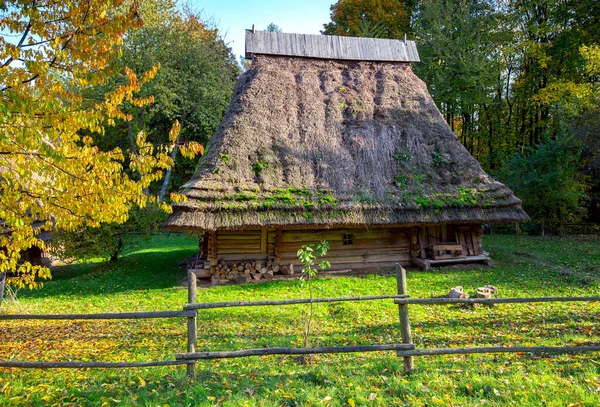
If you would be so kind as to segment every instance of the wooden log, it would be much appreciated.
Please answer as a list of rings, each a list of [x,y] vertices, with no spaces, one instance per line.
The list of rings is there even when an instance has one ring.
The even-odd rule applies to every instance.
[[[425,259],[417,258],[412,258],[411,260],[413,264],[414,264],[420,267],[424,271],[429,271],[431,268],[430,261]]]
[[[462,253],[463,246],[459,244],[436,244],[432,246],[433,250],[448,251],[461,251]]]
[[[79,314],[0,314],[0,320],[100,320],[123,319],[144,319],[167,318],[175,318],[188,317],[192,315],[187,311],[160,311],[156,312],[138,312],[116,313]]]
[[[219,256],[219,261],[225,261],[225,262],[246,260],[253,261],[259,261],[263,262],[267,260],[268,255],[259,253],[255,254],[246,254],[242,253],[240,254],[224,254]]]
[[[188,336],[187,352],[192,353],[196,351],[197,341],[197,311],[194,309],[194,315],[187,318],[187,338]],[[188,274],[188,303],[193,304],[197,303],[197,281],[196,276],[191,270]],[[194,380],[196,377],[196,361],[187,364],[187,374],[190,379]]]
[[[412,336],[409,316],[408,311],[408,305],[404,304],[399,304],[399,316],[402,339],[402,343],[414,346]],[[405,269],[398,265],[396,267],[397,288],[399,296],[408,296],[406,273]],[[407,356],[403,358],[404,369],[405,373],[410,373],[414,367],[414,362],[413,357]]]
[[[74,368],[134,368],[160,366],[169,366],[187,364],[190,362],[184,360],[170,360],[166,361],[133,362],[36,362],[14,361],[0,361],[0,367],[7,368],[35,368],[39,369]]]
[[[427,254],[426,250],[428,246],[428,241],[427,237],[426,228],[422,226],[419,230],[418,238],[420,249],[420,257],[421,259],[425,259],[427,258]]]
[[[399,254],[402,257],[407,257],[410,252],[410,247],[386,248],[353,249],[347,245],[348,249],[342,250],[337,249],[328,251],[327,255],[322,258],[329,259],[357,257],[361,257],[365,258],[375,256],[389,256],[397,257]],[[283,259],[290,259],[297,258],[296,253],[289,251],[287,252],[283,252],[280,257]]]
[[[287,231],[283,232],[282,243],[299,243],[303,244],[310,243],[317,243],[324,239],[331,243],[337,241],[342,242],[344,234],[352,234],[355,239],[380,239],[378,238],[389,239],[400,233],[408,235],[408,229],[400,229],[402,232],[394,232],[389,229],[366,230],[364,229],[334,229],[336,230],[318,231]]]
[[[261,253],[266,253],[267,251],[267,230],[266,228],[262,228],[261,230],[260,245],[260,249]]]
[[[219,256],[227,254],[261,254],[260,251],[260,247],[256,247],[258,248],[219,248]]]
[[[282,230],[278,228],[275,232],[276,236],[275,241],[274,256],[274,260],[275,264],[279,266],[281,264],[280,257],[280,248],[282,241]]]
[[[487,299],[483,298],[470,298],[466,299],[454,298],[414,298],[398,299],[394,301],[397,304],[426,304],[430,305],[439,304],[493,304],[516,303],[531,303],[554,302],[593,302],[600,301],[600,296],[596,296],[594,297],[534,297],[512,298],[491,298]]]
[[[251,248],[260,250],[260,241],[247,241],[238,240],[234,241],[218,241],[217,244],[219,250],[223,249],[234,248]]]
[[[410,266],[410,259],[408,256],[405,260],[392,262],[388,261],[384,262],[362,263],[345,263],[337,262],[332,264],[330,269],[326,272],[322,274],[326,275],[330,270],[351,269],[356,271],[361,270],[394,270],[397,263],[399,263],[404,266]]]
[[[323,259],[331,262],[347,264],[354,264],[375,263],[390,262],[393,266],[396,263],[408,263],[410,260],[409,252],[405,254],[385,255],[375,255],[366,257],[360,256],[338,257],[329,257],[325,256]],[[286,256],[281,258],[281,262],[290,262],[291,264],[298,265],[302,263],[295,257],[286,255]]]
[[[600,346],[591,346],[583,345],[581,346],[565,346],[561,347],[541,346],[526,346],[504,347],[500,346],[496,347],[466,348],[448,348],[426,349],[417,349],[397,352],[398,356],[418,356],[437,355],[460,354],[502,353],[571,353],[594,352],[600,351]]]
[[[269,300],[245,302],[241,301],[187,304],[184,307],[185,310],[210,309],[217,308],[257,306],[273,306],[298,304],[319,303],[344,302],[347,301],[368,301],[388,299],[402,299],[407,297],[403,295],[380,295],[378,296],[339,297],[319,298],[307,298],[284,300]]]
[[[208,260],[210,263],[210,271],[214,274],[216,267],[218,259],[218,253],[216,236],[216,232],[209,232],[208,237],[208,245],[209,247]]]
[[[258,242],[261,238],[261,234],[237,234],[223,235],[219,233],[217,236],[217,241],[221,242],[221,241],[225,242],[226,241],[235,241],[239,240],[244,241],[254,241]]]
[[[414,345],[400,344],[391,344],[387,345],[383,345],[368,345],[346,346],[312,347],[314,348],[263,348],[232,351],[210,352],[182,353],[176,354],[176,360],[183,360],[214,359],[244,357],[253,356],[276,355],[292,355],[315,354],[344,353],[382,351],[392,351],[390,350],[403,351],[414,349]]]
[[[237,236],[241,235],[246,236],[260,236],[260,229],[249,230],[245,229],[240,229],[236,230],[222,230],[218,231],[218,235],[223,236]]]
[[[206,279],[211,278],[211,275],[210,270],[202,269],[189,269],[189,271],[193,272],[197,278],[202,279]],[[217,265],[217,269],[219,266],[220,265]]]

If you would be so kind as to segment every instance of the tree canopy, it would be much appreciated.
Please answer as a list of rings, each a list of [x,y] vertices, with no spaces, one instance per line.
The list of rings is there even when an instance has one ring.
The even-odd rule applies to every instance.
[[[122,56],[121,47],[125,34],[142,25],[137,1],[101,0],[78,2],[51,2],[35,0],[3,1],[0,6],[0,28],[5,34],[0,40],[0,125],[2,129],[0,137],[0,221],[0,284],[8,274],[11,283],[19,286],[36,287],[41,279],[50,278],[49,269],[20,261],[20,253],[34,245],[44,248],[44,242],[35,236],[41,231],[57,229],[72,230],[82,226],[96,226],[105,222],[125,222],[132,205],[142,207],[155,199],[143,192],[151,183],[160,180],[173,164],[171,156],[181,127],[177,121],[169,128],[167,141],[159,146],[152,144],[142,130],[134,136],[135,151],[120,148],[100,149],[96,143],[116,120],[130,121],[133,117],[121,108],[125,104],[137,107],[149,106],[155,99],[141,93],[142,86],[156,76],[159,67],[152,65],[138,75],[131,69],[125,68],[122,82],[95,101],[88,100],[85,95],[92,87],[105,85],[117,71],[115,61]],[[179,145],[179,149],[190,157],[198,152],[197,146]]]

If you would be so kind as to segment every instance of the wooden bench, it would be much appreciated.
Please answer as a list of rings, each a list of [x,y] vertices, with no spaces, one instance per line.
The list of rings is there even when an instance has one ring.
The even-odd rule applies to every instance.
[[[431,258],[435,260],[465,258],[463,246],[461,244],[451,243],[443,243],[441,244],[435,244],[431,246]]]

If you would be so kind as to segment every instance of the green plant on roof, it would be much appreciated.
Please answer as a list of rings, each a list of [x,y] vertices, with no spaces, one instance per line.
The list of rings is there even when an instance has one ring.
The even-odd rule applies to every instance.
[[[258,159],[252,164],[252,168],[254,172],[256,177],[259,177],[261,174],[264,168],[266,168],[268,166],[268,162],[265,161],[260,159]]]
[[[375,202],[375,198],[370,194],[363,192],[359,192],[354,196],[354,200],[356,203],[367,204],[372,204]]]
[[[332,196],[328,194],[327,194],[320,196],[318,202],[322,204],[329,203],[336,203],[337,201],[337,199]]]
[[[399,162],[403,162],[411,160],[413,157],[413,155],[409,152],[402,152],[398,153],[393,156],[395,160]]]
[[[476,205],[478,201],[477,200],[477,195],[478,195],[475,189],[471,188],[460,187],[458,191],[458,200],[457,200],[459,204],[469,204]]]
[[[440,164],[444,162],[445,161],[444,154],[439,150],[437,146],[436,146],[433,151],[432,155],[432,159],[435,165],[436,164]]]
[[[224,165],[229,161],[230,157],[230,156],[225,154],[219,153],[219,157]]]
[[[407,187],[408,183],[408,177],[403,175],[399,175],[395,177],[396,185],[399,189],[404,189]]]

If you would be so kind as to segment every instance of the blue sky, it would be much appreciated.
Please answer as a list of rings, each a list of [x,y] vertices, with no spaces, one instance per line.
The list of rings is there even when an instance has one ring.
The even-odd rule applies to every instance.
[[[301,1],[269,0],[189,0],[196,10],[204,10],[207,16],[214,17],[218,25],[237,58],[244,53],[244,30],[251,28],[253,23],[256,29],[264,30],[268,24],[272,22],[276,24],[285,32],[312,34],[319,34],[324,24],[330,21],[330,6],[337,0],[305,0]]]

